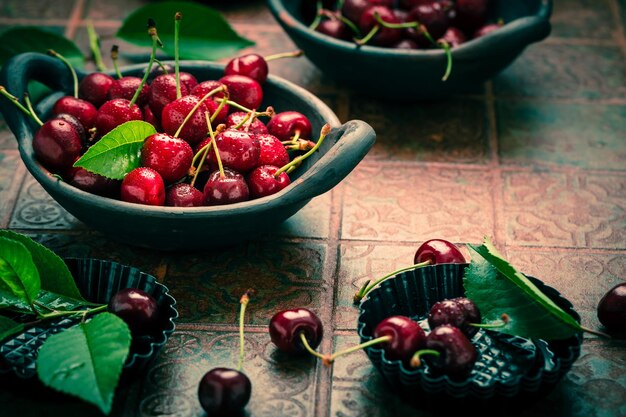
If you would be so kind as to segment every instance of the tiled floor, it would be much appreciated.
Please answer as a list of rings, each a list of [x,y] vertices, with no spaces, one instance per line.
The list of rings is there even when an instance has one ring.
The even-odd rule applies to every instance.
[[[317,310],[325,325],[326,336],[320,349],[327,351],[356,343],[356,311],[351,297],[364,281],[410,264],[416,245],[434,236],[460,244],[477,243],[487,234],[518,269],[543,280],[572,301],[587,327],[600,328],[594,309],[603,293],[626,277],[626,0],[555,0],[552,35],[542,43],[530,46],[516,62],[477,93],[440,102],[405,104],[382,102],[354,94],[326,78],[306,58],[269,64],[272,72],[309,89],[330,105],[341,120],[362,119],[377,131],[376,144],[360,165],[336,188],[313,201],[271,235],[228,249],[187,253],[161,253],[113,242],[79,222],[48,196],[22,165],[13,135],[0,119],[0,226],[30,235],[63,256],[104,257],[140,267],[168,285],[178,302],[180,317],[177,328],[157,362],[143,377],[121,387],[112,416],[202,416],[195,392],[200,375],[213,366],[234,366],[237,344],[237,299],[251,285],[259,291],[247,310],[246,369],[254,385],[247,415],[275,417],[440,416],[433,408],[411,406],[391,392],[364,353],[355,354],[330,369],[313,360],[292,360],[275,353],[265,327],[272,314],[282,308],[301,306]],[[626,345],[623,339],[605,340],[585,335],[581,356],[558,386],[545,399],[494,414],[510,416],[626,416]],[[60,0],[55,2],[28,0],[0,0],[0,31],[16,25],[41,25],[72,38],[86,54],[88,47],[86,24],[91,19],[102,38],[103,50],[109,50],[122,19],[147,1]],[[257,42],[253,50],[265,55],[295,48],[260,0],[210,2],[223,12],[239,33]],[[0,392],[0,414],[28,416],[91,416],[97,412],[87,404],[29,385],[8,383]]]

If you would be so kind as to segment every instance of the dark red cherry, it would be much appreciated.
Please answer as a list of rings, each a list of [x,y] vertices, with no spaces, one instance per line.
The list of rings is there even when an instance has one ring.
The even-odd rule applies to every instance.
[[[78,129],[72,124],[62,119],[54,118],[47,121],[38,129],[33,138],[32,146],[37,160],[45,167],[51,171],[56,172],[62,172],[71,166],[81,155],[83,148],[83,140]]]
[[[173,185],[166,190],[166,196],[165,205],[175,207],[198,207],[203,205],[204,201],[203,193],[198,189],[191,185],[186,183],[178,183]]]
[[[428,318],[428,323],[431,330],[443,324],[449,324],[460,328],[465,321],[464,309],[455,301],[447,299],[445,300],[439,301],[434,304],[429,311]]]
[[[176,82],[175,74],[163,74],[156,77],[155,78],[150,85],[150,89],[149,106],[155,115],[160,118],[163,110],[167,104],[176,100],[177,99]],[[185,96],[189,94],[189,91],[184,83],[180,83],[181,96]]]
[[[276,114],[271,118],[267,124],[268,133],[273,135],[282,141],[287,141],[291,140],[293,136],[297,135],[301,138],[311,138],[312,127],[310,122],[306,116],[296,111],[285,111]]]
[[[191,94],[201,99],[207,94],[224,85],[218,81],[203,81],[191,90]],[[220,99],[224,97],[224,92],[218,92],[210,96],[203,102],[212,117],[221,104]],[[224,122],[225,124],[230,111],[230,106],[225,102],[224,104],[216,117],[212,125],[216,126]]]
[[[600,300],[597,307],[597,315],[600,322],[603,325],[611,332],[620,333],[626,333],[626,282],[624,282],[616,285],[607,292]]]
[[[332,18],[330,19],[326,19],[321,21],[315,28],[316,31],[331,37],[342,40],[347,40],[351,39],[352,33],[345,23],[339,19]]]
[[[162,112],[161,123],[163,130],[170,135],[175,135],[185,119],[191,113],[193,114],[187,121],[178,136],[186,141],[193,146],[199,143],[206,137],[208,130],[205,114],[205,112],[209,111],[204,102],[199,104],[200,100],[199,98],[193,95],[186,95],[167,104]],[[198,108],[193,110],[198,104]]]
[[[415,40],[411,39],[401,39],[401,40],[397,42],[394,44],[390,45],[391,48],[398,49],[404,49],[408,50],[419,49],[419,45]]]
[[[99,72],[95,72],[87,75],[80,81],[78,93],[81,99],[88,101],[98,108],[106,101],[108,100],[108,92],[114,82],[114,78],[106,74]]]
[[[268,132],[267,126],[260,120],[256,117],[250,124],[246,123],[249,120],[245,118],[248,114],[248,113],[242,111],[229,114],[226,120],[226,124],[229,128],[240,125],[244,119],[246,120],[240,129],[254,134],[267,134]]]
[[[200,381],[198,388],[198,398],[201,406],[206,413],[210,416],[232,416],[239,415],[248,403],[251,396],[251,380],[243,373],[234,369],[224,368],[214,368],[205,374]]]
[[[251,171],[247,177],[247,182],[250,192],[250,196],[253,198],[258,198],[274,194],[288,186],[291,182],[290,178],[285,172],[281,172],[278,176],[274,176],[279,169],[279,167],[272,165],[261,165]]]
[[[122,181],[120,195],[122,201],[155,206],[163,206],[165,201],[165,186],[162,177],[156,171],[151,168],[145,167],[140,167],[134,169],[127,174]]]
[[[226,64],[224,71],[225,75],[242,75],[247,76],[255,80],[262,85],[266,81],[269,71],[268,64],[264,57],[255,53],[249,53],[232,59]]]
[[[137,90],[142,83],[142,79],[134,76],[125,76],[114,81],[109,90],[109,99],[122,98],[131,101]],[[147,105],[150,97],[150,87],[146,82],[142,87],[138,97],[135,103],[140,107]]]
[[[386,358],[392,360],[396,360],[409,361],[415,352],[424,346],[426,335],[424,331],[417,322],[406,316],[396,315],[384,319],[375,327],[372,337],[377,338],[385,336],[390,336],[391,340],[381,345],[385,352]]]
[[[203,194],[204,205],[223,205],[246,201],[249,199],[249,188],[242,174],[231,169],[225,167],[223,174],[218,170],[211,173],[204,187]]]
[[[82,190],[94,194],[114,198],[120,197],[119,196],[121,181],[108,178],[98,174],[88,171],[81,167],[71,167],[64,176],[65,180],[70,184]]]
[[[195,88],[198,84],[197,78],[193,75],[187,72],[181,71],[179,73],[179,78],[181,85],[185,85],[187,92],[191,92],[193,88]]]
[[[161,125],[160,118],[157,118],[154,114],[149,106],[150,105],[144,105],[142,108],[143,120],[153,125],[158,132],[162,131],[162,127]]]
[[[216,136],[215,140],[223,165],[239,172],[246,173],[258,165],[258,161],[260,153],[260,146],[259,141],[255,135],[251,133],[232,129],[227,129]],[[214,152],[209,152],[209,160],[213,168],[217,166]]]
[[[273,165],[279,167],[283,166],[290,162],[290,157],[285,147],[278,138],[268,133],[263,134],[257,134],[256,137],[258,139],[260,147],[260,152],[257,164],[259,165]]]
[[[307,351],[302,342],[300,334],[304,334],[307,342],[312,349],[316,349],[322,341],[323,335],[323,326],[321,321],[317,315],[311,310],[304,308],[294,308],[280,311],[271,318],[269,325],[269,330],[271,341],[276,345],[279,350],[289,354],[301,354]]]
[[[472,33],[485,24],[487,19],[488,6],[489,0],[456,0],[454,9],[455,11],[454,26],[456,26],[468,33]]]
[[[66,121],[67,122],[74,126],[80,136],[83,143],[86,144],[87,138],[87,132],[84,127],[82,123],[75,117],[66,113],[61,113],[54,116],[54,118]]]
[[[424,262],[428,260],[433,264],[458,263],[466,263],[465,257],[463,255],[457,247],[449,241],[441,239],[433,239],[423,242],[415,253],[414,262],[415,264]]]
[[[192,94],[201,98],[210,92],[216,89],[224,86],[224,84],[217,80],[207,80],[198,84],[191,90],[191,94]],[[219,99],[224,97],[224,92],[219,91],[210,97]]]
[[[482,317],[480,311],[476,305],[473,301],[466,297],[458,297],[451,300],[455,301],[464,311],[465,319],[463,324],[460,327],[461,331],[470,338],[474,336],[478,332],[479,328],[475,326],[471,326],[470,323],[478,324],[482,322]]]
[[[263,91],[261,85],[255,80],[247,76],[235,74],[233,75],[226,75],[218,80],[227,86],[230,97],[231,100],[248,109],[258,109],[263,100]]]
[[[78,119],[85,129],[86,130],[91,129],[94,125],[98,111],[94,105],[88,101],[70,96],[65,96],[57,100],[53,108],[53,114],[57,115],[63,113],[71,115]]]
[[[474,32],[473,38],[478,38],[484,36],[501,28],[502,24],[493,23],[495,24],[488,24],[481,27]]]
[[[182,139],[174,137],[164,133],[157,133],[146,138],[141,149],[141,166],[152,168],[160,174],[166,184],[171,184],[181,179],[186,176],[191,166],[194,153],[189,143]]]
[[[376,18],[377,14],[383,22],[394,24],[400,23],[400,21],[393,11],[389,7],[383,6],[371,6],[365,10],[358,21],[358,26],[362,33],[365,34],[369,33],[375,26],[380,26],[377,32],[370,42],[372,44],[382,46],[387,46],[393,44],[401,39],[402,35],[402,30],[394,28],[383,27]]]
[[[438,358],[433,355],[424,355],[425,358],[432,367],[444,373],[452,375],[466,375],[471,371],[477,359],[478,355],[475,347],[459,328],[445,324],[432,329],[426,338],[425,344],[424,348],[436,350],[441,354]]]
[[[459,29],[455,27],[449,27],[440,40],[444,40],[452,47],[457,47],[467,41],[465,34]]]
[[[154,297],[145,291],[134,288],[125,288],[114,294],[109,301],[108,306],[108,311],[116,315],[125,321],[133,335],[146,335],[151,333],[157,326],[159,315],[158,305]]]
[[[125,99],[115,99],[105,102],[99,109],[95,121],[95,126],[97,134],[100,138],[118,126],[126,122],[134,120],[143,120],[143,115],[140,109],[136,104],[130,105],[130,101]]]
[[[443,9],[439,3],[432,3],[419,5],[410,10],[408,21],[416,21],[423,25],[433,39],[438,39],[442,37],[450,26],[450,23],[447,11]],[[419,30],[415,32],[416,36],[415,40],[422,45],[430,46],[430,42]]]
[[[368,8],[375,5],[384,6],[390,8],[394,5],[394,0],[345,0],[342,7],[341,12],[344,16],[353,22],[357,23],[364,12]]]

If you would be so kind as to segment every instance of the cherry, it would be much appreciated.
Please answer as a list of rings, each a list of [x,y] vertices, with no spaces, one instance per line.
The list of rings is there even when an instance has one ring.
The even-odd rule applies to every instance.
[[[422,263],[428,261],[432,264],[461,263],[466,263],[465,257],[463,255],[457,247],[449,241],[441,239],[431,239],[422,243],[415,253],[414,260],[414,264]]]
[[[603,295],[598,304],[597,309],[597,316],[601,324],[605,326],[609,331],[617,333],[626,333],[626,282],[624,282],[616,285]]]
[[[449,324],[459,328],[467,337],[471,338],[478,332],[479,328],[470,324],[480,324],[482,319],[479,311],[477,307],[472,301],[465,297],[458,297],[456,298],[443,300],[433,304],[429,312],[428,319],[429,328],[433,329],[444,324]]]
[[[143,119],[145,121],[153,125],[157,131],[162,131],[162,127],[161,125],[160,118],[157,118],[152,111],[149,106],[150,105],[144,105],[142,109]]]
[[[162,112],[161,123],[163,130],[167,133],[176,137],[179,136],[192,145],[196,145],[206,137],[207,128],[206,124],[205,113],[209,111],[204,102],[200,102],[201,99],[193,95],[186,95],[169,103],[165,106]]]
[[[358,22],[361,17],[367,8],[372,6],[377,5],[385,6],[389,8],[393,6],[393,0],[345,0],[342,7],[341,12],[345,17],[354,22]]]
[[[452,47],[457,47],[467,41],[466,35],[459,29],[455,27],[449,27],[444,34],[440,39],[445,41]]]
[[[316,349],[322,341],[323,333],[323,326],[321,321],[317,315],[311,310],[304,308],[294,308],[277,312],[271,319],[269,325],[269,331],[271,340],[279,350],[289,354],[301,354],[307,351]]]
[[[97,195],[115,198],[119,196],[121,181],[108,178],[98,174],[89,171],[81,167],[71,167],[63,177],[68,183],[84,191]]]
[[[142,107],[148,103],[150,96],[150,86],[146,83],[142,83],[142,79],[134,76],[124,76],[114,81],[109,90],[109,99],[122,98],[131,101],[138,89],[141,88],[138,97],[135,102],[140,107]]]
[[[251,198],[258,198],[274,194],[288,186],[291,182],[290,178],[285,172],[281,172],[276,175],[280,168],[273,165],[261,165],[250,172],[247,177],[247,182],[250,192]]]
[[[278,138],[268,133],[260,133],[255,136],[259,140],[260,152],[258,160],[258,165],[272,165],[281,167],[290,162],[290,157],[285,147]]]
[[[205,81],[198,84],[191,90],[191,94],[201,99],[210,92],[221,87],[225,89],[225,85],[218,81],[214,80],[208,80],[210,81]],[[224,98],[225,94],[223,91],[218,91],[204,101],[204,104],[212,116],[219,107],[221,103],[220,99]],[[217,124],[225,123],[230,111],[230,107],[225,102],[216,117],[215,115],[214,123]]]
[[[160,174],[166,184],[174,183],[184,177],[188,172],[191,165],[194,153],[189,143],[181,139],[173,137],[164,133],[157,133],[146,138],[141,150],[141,166],[152,168]]]
[[[165,74],[155,77],[155,78],[150,85],[150,90],[149,105],[154,114],[161,118],[163,110],[167,104],[177,99],[176,79],[173,74]],[[186,96],[190,93],[185,84],[180,84],[180,88],[182,96]]]
[[[94,72],[87,75],[80,81],[78,94],[81,99],[88,101],[97,107],[100,107],[104,102],[108,100],[109,95],[109,90],[115,81],[114,78],[106,74],[99,72]]]
[[[243,122],[245,125],[244,130],[250,133],[257,134],[267,134],[268,130],[267,126],[260,120],[256,117],[250,124],[246,124],[245,121],[248,117],[248,112],[238,111],[229,114],[226,120],[226,126],[230,128],[232,127],[241,125]]]
[[[269,70],[267,62],[263,56],[255,53],[249,53],[232,59],[226,64],[224,71],[224,75],[242,75],[247,76],[257,81],[258,83],[263,84],[267,78]]]
[[[224,167],[223,171],[217,170],[211,173],[204,187],[204,203],[207,205],[222,205],[240,202],[248,200],[250,195],[249,188],[242,174],[234,170]]]
[[[225,75],[218,80],[225,85],[226,85],[230,96],[230,99],[236,103],[248,109],[258,109],[263,100],[263,91],[261,85],[256,80],[244,75],[234,74],[232,75]]]
[[[363,44],[369,42],[375,45],[383,46],[387,46],[399,41],[402,36],[402,31],[398,29],[383,26],[378,19],[390,24],[394,24],[401,23],[397,16],[389,7],[383,6],[369,6],[362,14],[358,21],[358,26],[362,33],[368,34],[356,43]]]
[[[165,186],[162,178],[158,172],[151,168],[145,167],[140,167],[134,169],[127,174],[122,181],[121,188],[120,197],[122,201],[157,206],[163,206],[165,201]]]
[[[347,40],[351,39],[352,33],[348,27],[344,22],[339,19],[332,18],[323,20],[315,27],[315,30],[321,33],[334,38],[342,40]]]
[[[482,26],[475,31],[473,36],[474,38],[478,38],[484,36],[501,28],[502,24],[498,23],[492,23],[494,24],[489,24]]]
[[[198,396],[201,406],[209,415],[224,416],[236,415],[246,406],[250,399],[252,386],[249,378],[243,373],[234,369],[220,367],[211,370],[205,374],[200,381],[198,388]]]
[[[54,172],[61,172],[70,167],[80,156],[83,150],[83,139],[79,130],[71,123],[59,118],[52,118],[44,123],[37,131],[34,136],[32,144],[35,156],[40,163],[48,169]]]
[[[425,348],[416,352],[411,361],[411,365],[415,367],[420,366],[420,360],[421,356],[427,356],[428,363],[435,369],[447,374],[455,376],[465,376],[471,371],[477,359],[478,355],[475,347],[459,328],[448,324],[445,324],[432,329],[426,337],[425,344]]]
[[[56,115],[64,113],[71,115],[78,119],[85,129],[88,130],[94,126],[95,121],[98,111],[94,105],[88,101],[70,96],[64,96],[56,101],[53,107],[52,113]]]
[[[179,71],[179,80],[181,84],[185,86],[187,91],[191,91],[198,85],[198,81],[196,77],[190,73],[181,71],[180,73]]]
[[[433,39],[438,39],[444,35],[450,24],[447,12],[443,9],[439,3],[429,3],[425,4],[421,4],[411,9],[408,18],[409,21],[416,21],[425,27],[432,40]],[[430,45],[430,40],[425,36],[421,30],[418,30],[413,33],[416,35],[415,40],[422,45]]]
[[[95,122],[96,133],[100,137],[105,135],[116,127],[126,122],[134,120],[143,120],[143,114],[138,106],[125,99],[113,99],[104,103],[98,110]]]
[[[116,315],[126,322],[130,330],[132,335],[146,335],[151,333],[156,327],[159,316],[158,304],[153,296],[143,290],[135,288],[126,288],[120,290],[112,296],[108,303],[108,311]]]
[[[198,84],[191,90],[191,94],[192,94],[200,98],[204,96],[208,93],[214,90],[226,86],[222,82],[215,80],[206,80]],[[219,99],[226,97],[223,91],[219,91],[213,95],[212,98]]]
[[[267,124],[268,132],[277,138],[282,141],[288,141],[302,137],[303,138],[311,138],[312,127],[308,118],[301,113],[294,111],[284,111],[274,115]]]
[[[415,41],[412,39],[401,39],[401,40],[392,45],[391,44],[391,48],[398,49],[419,49],[419,44]]]
[[[69,114],[64,113],[60,113],[53,117],[57,119],[63,120],[71,124],[77,131],[83,143],[86,143],[87,137],[87,132],[84,127],[82,123],[75,117]]]
[[[190,184],[181,182],[173,185],[166,190],[166,196],[165,205],[173,207],[198,207],[203,205],[204,199],[203,193],[201,191]]]
[[[408,317],[396,315],[384,319],[374,328],[373,337],[376,339],[386,337],[387,339],[382,346],[388,359],[393,360],[397,360],[408,361],[416,351],[424,346],[426,335],[424,331],[417,322]]]
[[[456,14],[454,20],[454,26],[456,26],[468,33],[472,33],[477,29],[485,24],[487,17],[488,6],[489,0],[456,0],[455,5],[455,10]]]
[[[251,133],[232,129],[227,129],[216,136],[216,144],[219,151],[220,157],[224,166],[242,173],[246,173],[257,166],[260,153],[260,146],[259,141],[255,135]],[[210,160],[213,166],[215,166],[215,159],[211,157]]]

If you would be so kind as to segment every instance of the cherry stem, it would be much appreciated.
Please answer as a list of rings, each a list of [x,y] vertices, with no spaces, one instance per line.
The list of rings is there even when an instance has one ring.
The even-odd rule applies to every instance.
[[[300,332],[299,335],[301,341],[304,347],[309,353],[318,358],[322,360],[326,360],[328,356],[319,353],[312,348],[309,343],[304,332]]]
[[[238,109],[248,113],[254,111],[253,109],[250,109],[241,105],[238,103],[231,100],[228,100],[227,103],[230,106]]]
[[[391,342],[389,341],[393,340],[391,335],[385,335],[357,345],[351,347],[341,351],[333,353],[327,359],[328,363],[332,363],[337,357],[358,351],[378,344]]]
[[[254,290],[248,289],[240,299],[239,329],[240,343],[239,361],[238,362],[237,370],[240,371],[242,370],[244,357],[244,326],[245,312],[247,305],[250,301],[250,297],[254,294]]]
[[[176,97],[180,99],[182,95],[180,86],[179,63],[179,40],[180,22],[182,19],[182,15],[179,11],[175,15],[174,43],[175,57],[175,67],[176,89]]]
[[[380,29],[380,25],[375,25],[363,38],[359,39],[354,39],[354,42],[359,45],[363,45],[370,41],[378,32]]]
[[[196,104],[187,115],[175,133],[173,137],[178,137],[185,125],[202,104],[210,97],[218,92],[222,91],[226,92],[226,88],[223,84],[222,86],[216,88],[212,90],[203,96]]]
[[[130,109],[134,105],[138,98],[142,89],[145,84],[150,73],[155,59],[157,47],[159,46],[162,47],[163,45],[157,33],[156,24],[153,19],[148,19],[148,33],[152,40],[152,49],[148,65],[140,84],[134,94],[130,102],[129,107]]]
[[[21,111],[34,120],[40,125],[40,126],[44,124],[34,116],[33,115],[28,109],[21,104],[17,98],[8,92],[5,88],[5,87],[0,85],[0,94],[4,96],[13,102]]]
[[[159,67],[163,72],[165,74],[169,74],[169,72],[163,63],[159,60],[155,58],[154,61]]]
[[[118,45],[112,45],[111,51],[110,55],[113,63],[114,70],[118,79],[122,78],[122,75],[119,69],[118,62],[119,53],[119,49]]]
[[[320,24],[321,20],[321,11],[323,8],[322,2],[321,0],[317,0],[316,5],[316,14],[315,18],[311,24],[309,25],[309,29],[313,30],[317,29],[315,28]]]
[[[55,57],[59,59],[67,66],[70,71],[73,80],[74,94],[74,98],[78,98],[78,80],[76,72],[73,67],[71,63],[63,56],[52,49],[48,49],[48,54]]]
[[[37,115],[33,107],[28,93],[24,93],[24,100],[29,111],[34,120],[41,126],[43,123]]]
[[[361,288],[354,296],[354,303],[356,304],[360,302],[365,295],[371,291],[375,287],[384,281],[400,273],[416,269],[420,267],[426,266],[432,263],[431,259],[426,261],[396,270],[380,278],[374,282],[370,285],[370,280],[367,280]]]
[[[442,78],[442,81],[447,81],[450,75],[452,68],[452,60],[451,49],[450,45],[447,41],[443,40],[441,40],[437,43],[442,46],[446,54],[447,60],[446,70]]]
[[[301,50],[296,50],[296,51],[280,53],[271,55],[264,57],[265,61],[268,62],[275,60],[284,58],[299,57],[303,55],[303,51]]]
[[[215,154],[218,165],[218,168],[220,173],[220,177],[223,178],[225,177],[224,169],[216,141],[215,136],[215,134],[212,128],[210,121],[209,120],[208,127],[209,133],[211,138],[211,142],[213,145],[214,154]],[[209,114],[207,113],[209,112],[205,113],[205,117]]]
[[[291,161],[283,166],[274,173],[274,177],[276,178],[283,172],[287,171],[293,167],[300,164],[303,160],[307,158],[311,155],[318,150],[325,138],[330,132],[331,128],[329,124],[325,124],[322,128],[320,133],[320,137],[314,147],[304,154],[299,156],[295,158]]]
[[[103,72],[107,70],[107,68],[103,61],[100,48],[100,41],[99,37],[96,32],[92,21],[88,19],[87,24],[87,29],[89,41],[90,49],[92,53],[95,64],[98,70],[99,71]]]
[[[220,98],[220,103],[214,112],[211,116],[210,121],[213,122],[214,122],[217,117],[226,104],[228,100],[227,96],[228,94],[229,93],[225,93],[226,95],[221,100]]]
[[[413,356],[410,361],[410,366],[415,368],[416,367],[420,367],[421,365],[421,356],[426,355],[431,355],[435,357],[438,357],[442,354],[438,351],[433,349],[423,349],[418,351],[413,355]]]
[[[332,11],[323,8],[320,12],[322,15],[334,20],[339,20],[352,30],[355,35],[360,37],[361,35],[360,29],[350,20],[344,16],[340,13],[336,13]],[[335,9],[338,10],[340,9]]]

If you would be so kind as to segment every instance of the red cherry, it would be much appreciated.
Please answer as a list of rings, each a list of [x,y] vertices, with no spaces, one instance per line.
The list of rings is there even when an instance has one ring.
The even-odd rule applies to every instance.
[[[40,163],[48,169],[54,172],[61,172],[70,167],[81,155],[83,148],[83,143],[79,131],[70,123],[62,119],[57,118],[53,118],[44,123],[37,131],[34,136],[32,144],[35,156]]]
[[[273,116],[267,124],[268,132],[282,141],[287,141],[291,140],[293,136],[297,135],[301,138],[311,138],[312,127],[308,118],[301,113],[294,111],[284,111]]]
[[[415,253],[414,262],[416,264],[424,262],[428,260],[433,264],[460,263],[466,263],[465,257],[463,255],[457,247],[449,241],[441,239],[433,239],[423,242]]]
[[[239,415],[249,401],[251,396],[251,382],[245,374],[237,370],[226,368],[214,368],[205,374],[202,378],[198,386],[198,396],[200,404],[205,412],[211,416],[234,416]]]
[[[609,331],[617,333],[626,333],[626,283],[621,283],[616,285],[603,295],[598,304],[597,309],[597,316],[601,324],[605,326]]]
[[[396,315],[386,318],[379,323],[374,330],[373,337],[376,338],[387,336],[391,337],[390,341],[386,342],[381,345],[385,351],[387,359],[396,360],[409,361],[415,352],[425,345],[426,334],[419,324],[410,318],[405,316]]]
[[[57,115],[63,113],[71,115],[78,119],[85,129],[86,130],[91,129],[94,125],[98,111],[94,105],[88,101],[70,96],[65,96],[57,100],[53,108],[53,114]]]
[[[469,373],[473,367],[477,359],[478,355],[476,349],[469,339],[462,333],[460,329],[451,325],[445,324],[432,329],[426,338],[425,344],[425,348],[436,350],[441,354],[437,357],[428,355],[429,362],[434,368],[447,374],[456,375],[465,375]]]
[[[316,349],[322,341],[323,333],[323,326],[321,321],[317,315],[311,310],[304,308],[296,308],[279,311],[270,319],[269,330],[271,341],[276,345],[279,350],[289,354],[301,354],[307,351],[302,342],[300,334],[304,334],[306,340],[312,349]]]
[[[441,38],[441,40],[445,40],[451,47],[457,47],[467,41],[465,34],[459,29],[454,27],[449,27],[445,33]]]
[[[246,173],[258,165],[258,161],[260,153],[260,146],[259,141],[254,134],[232,129],[227,129],[216,136],[215,140],[223,165],[239,172]],[[217,166],[214,152],[209,152],[209,160],[213,168]]]
[[[186,176],[191,166],[194,153],[190,145],[184,140],[162,133],[157,133],[146,138],[141,150],[141,166],[152,168],[160,174],[166,184],[170,184],[175,182]]]
[[[154,78],[154,79],[150,85],[150,92],[149,105],[154,114],[158,117],[161,117],[162,112],[166,105],[177,99],[176,82],[176,77],[172,74],[163,74]],[[181,96],[186,96],[189,92],[185,84],[180,83]]]
[[[289,185],[291,181],[289,177],[285,172],[281,172],[278,176],[274,176],[279,169],[279,167],[271,165],[260,165],[248,174],[247,181],[250,192],[251,198],[258,198],[274,194],[278,192]]]
[[[283,166],[290,162],[290,157],[285,147],[278,138],[272,135],[265,133],[267,134],[257,134],[256,136],[259,142],[260,148],[260,154],[258,160],[258,165],[273,165],[279,167]]]
[[[238,172],[225,167],[223,175],[218,170],[211,173],[204,187],[204,203],[207,205],[222,205],[235,203],[249,200],[249,188],[243,176]]]
[[[69,171],[64,176],[65,180],[70,184],[84,191],[94,194],[113,198],[117,198],[119,195],[121,181],[108,178],[98,174],[88,171],[81,167],[70,167]]]
[[[143,115],[139,107],[134,104],[130,107],[130,101],[125,99],[115,99],[105,102],[98,111],[95,121],[96,132],[100,138],[118,126],[126,122],[134,120],[143,120]]]
[[[134,76],[125,76],[114,81],[114,82],[109,90],[109,98],[112,99],[121,98],[131,101],[142,82],[142,79]],[[140,107],[142,107],[148,103],[150,96],[150,87],[146,82],[143,86],[135,103]]]
[[[114,294],[109,301],[108,306],[108,311],[118,316],[125,321],[133,335],[143,335],[150,334],[156,327],[159,315],[158,305],[154,297],[145,291],[134,288],[125,288]]]
[[[218,80],[227,86],[230,97],[231,100],[248,109],[258,109],[263,100],[263,91],[261,85],[255,80],[247,76],[234,74],[235,75],[226,75]]]
[[[248,125],[245,121],[243,126],[239,129],[252,133],[259,134],[267,134],[268,130],[266,126],[262,121],[256,118]],[[240,112],[234,112],[228,115],[226,122],[227,127],[232,128],[232,127],[240,125],[245,118],[247,117],[248,113],[242,111]]]
[[[80,81],[78,94],[81,99],[91,102],[94,106],[99,107],[106,101],[108,100],[108,92],[115,80],[107,74],[99,72],[95,72],[87,75]]]
[[[375,5],[377,6],[371,6],[366,9],[358,20],[358,26],[362,33],[365,34],[369,33],[374,27],[378,26],[379,28],[377,32],[371,40],[370,43],[376,45],[383,46],[387,46],[399,41],[402,36],[402,31],[399,29],[384,27],[378,21],[375,16],[378,15],[382,21],[393,24],[400,23],[400,21],[395,14],[389,7]]]
[[[263,56],[254,53],[250,53],[231,59],[227,64],[224,70],[225,75],[245,75],[257,81],[258,83],[263,84],[267,78],[269,70],[267,62]]]
[[[185,183],[177,183],[167,189],[165,205],[175,207],[195,207],[202,206],[204,198],[203,193],[192,185]]]
[[[207,94],[217,88],[224,86],[221,82],[213,80],[205,81],[197,85],[191,90],[191,94],[201,99]],[[220,105],[220,101],[219,99],[224,97],[224,92],[217,92],[205,100],[204,103],[212,117],[215,112]],[[226,122],[230,109],[229,105],[225,103],[213,122],[215,126]]]
[[[165,187],[162,177],[154,170],[147,167],[140,167],[134,169],[127,174],[123,180],[121,186],[121,192],[120,196],[122,201],[155,206],[163,206],[165,201]]]
[[[179,78],[181,85],[185,86],[187,91],[190,92],[198,85],[198,82],[195,76],[187,72],[180,71],[179,74]]]
[[[175,135],[185,119],[200,101],[198,97],[191,95],[186,95],[171,102],[166,105],[162,112],[161,123],[163,130],[170,135]],[[178,136],[188,142],[193,146],[205,139],[208,129],[205,116],[205,112],[209,111],[203,101],[199,106],[185,124]]]
[[[501,28],[501,24],[493,23],[495,24],[491,24],[485,25],[481,27],[474,32],[473,38],[478,38],[484,36]]]

